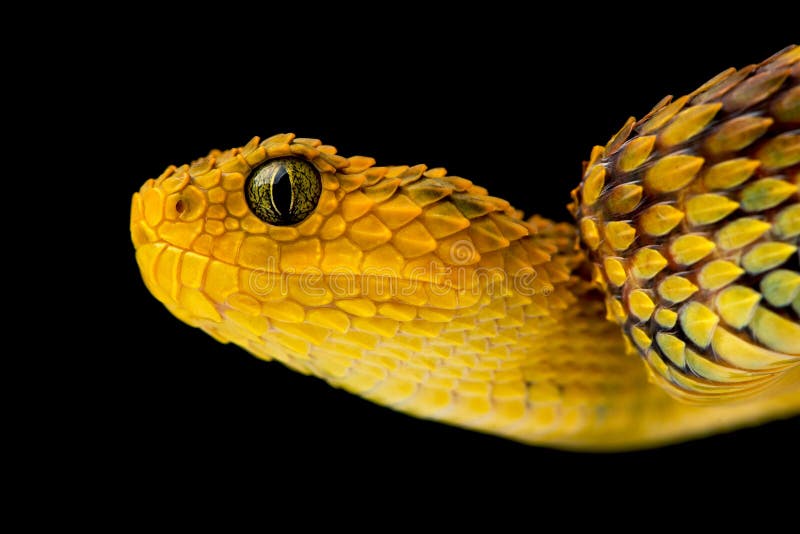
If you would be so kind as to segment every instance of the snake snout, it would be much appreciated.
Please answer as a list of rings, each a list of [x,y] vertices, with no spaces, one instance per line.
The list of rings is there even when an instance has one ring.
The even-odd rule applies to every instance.
[[[180,290],[182,284],[189,283],[197,286],[196,280],[190,280],[196,273],[191,259],[204,258],[195,253],[189,260],[184,257],[187,252],[199,247],[198,239],[207,221],[207,204],[206,196],[187,171],[188,165],[180,168],[170,167],[158,178],[147,180],[132,197],[130,225],[131,236],[136,252],[136,258],[143,280],[150,291],[175,314],[194,324],[198,322],[186,316]]]
[[[130,227],[132,240],[135,248],[139,248],[140,246],[158,241],[159,239],[153,228],[148,225],[144,217],[142,197],[140,193],[134,193],[132,197]]]

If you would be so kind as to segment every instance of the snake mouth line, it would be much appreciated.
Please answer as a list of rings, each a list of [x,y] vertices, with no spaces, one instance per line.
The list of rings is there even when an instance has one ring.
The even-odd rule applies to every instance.
[[[416,273],[404,274],[387,269],[378,269],[356,272],[346,269],[336,269],[325,272],[317,268],[307,268],[300,272],[259,269],[251,271],[249,279],[249,289],[256,294],[264,295],[277,290],[283,293],[289,284],[295,284],[309,295],[319,293],[327,288],[342,296],[365,292],[380,296],[392,295],[411,296],[422,286],[429,293],[444,295],[450,292],[495,295],[516,293],[524,296],[549,295],[554,289],[551,283],[538,281],[536,271],[527,271],[513,275],[497,270],[483,269],[467,270],[458,267],[434,273],[421,269]]]
[[[242,290],[257,297],[288,295],[292,292],[299,292],[313,299],[330,293],[337,298],[350,298],[366,294],[378,297],[392,297],[411,298],[421,290],[430,295],[445,297],[449,295],[505,295],[515,293],[521,296],[548,296],[555,290],[552,283],[539,277],[536,270],[528,269],[511,274],[501,269],[470,266],[445,266],[434,261],[403,272],[387,267],[369,267],[358,271],[345,267],[335,267],[325,270],[311,265],[302,269],[279,269],[277,259],[270,257],[264,267],[254,269],[216,259],[212,260],[226,266],[231,274],[236,270]],[[141,271],[148,278],[168,291],[184,282],[183,278],[197,278],[196,287],[206,287],[210,282],[208,269],[205,265],[202,272],[186,273],[191,269],[185,255],[191,252],[181,247],[162,241],[139,245],[137,253]]]

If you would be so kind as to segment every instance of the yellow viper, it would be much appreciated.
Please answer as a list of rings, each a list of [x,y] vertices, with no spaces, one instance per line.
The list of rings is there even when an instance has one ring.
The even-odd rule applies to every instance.
[[[232,342],[262,359],[272,360],[396,410],[533,444],[576,450],[618,450],[655,446],[800,412],[800,276],[797,259],[800,230],[800,47],[790,47],[759,65],[725,71],[690,94],[677,99],[666,98],[641,120],[630,118],[605,146],[594,147],[570,206],[577,226],[529,217],[470,181],[424,165],[378,166],[367,156],[344,157],[318,140],[282,134],[207,156],[148,180],[133,197],[130,228],[142,277],[149,290],[178,318],[225,343]]]

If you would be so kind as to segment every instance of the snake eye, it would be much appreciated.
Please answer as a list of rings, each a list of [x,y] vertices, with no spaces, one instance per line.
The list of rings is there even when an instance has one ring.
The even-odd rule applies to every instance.
[[[266,162],[254,169],[245,185],[245,195],[251,211],[260,219],[269,224],[280,226],[293,225],[306,219],[316,208],[322,189],[319,173],[314,166],[305,160],[294,158],[278,158]]]

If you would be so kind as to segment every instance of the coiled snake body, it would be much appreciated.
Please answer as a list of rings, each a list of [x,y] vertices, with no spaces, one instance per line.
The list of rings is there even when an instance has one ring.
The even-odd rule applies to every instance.
[[[138,264],[147,287],[175,316],[215,337],[397,410],[539,445],[585,450],[614,450],[652,446],[797,413],[800,409],[800,278],[797,249],[800,232],[800,48],[790,47],[759,65],[724,72],[685,97],[664,100],[639,122],[631,118],[605,146],[594,147],[570,206],[578,225],[529,218],[471,181],[423,166],[376,166],[371,157],[343,157],[321,141],[282,134],[168,169],[133,196],[130,226]]]

